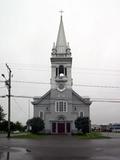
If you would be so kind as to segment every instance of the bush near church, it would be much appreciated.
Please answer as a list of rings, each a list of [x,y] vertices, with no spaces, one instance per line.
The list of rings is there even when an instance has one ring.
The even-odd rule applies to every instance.
[[[44,122],[41,118],[37,117],[35,117],[33,118],[28,120],[27,123],[28,128],[30,128],[30,132],[34,133],[38,133],[44,129]]]
[[[75,121],[75,126],[77,129],[77,130],[82,132],[83,134],[91,132],[90,131],[90,121],[88,117],[78,117]]]

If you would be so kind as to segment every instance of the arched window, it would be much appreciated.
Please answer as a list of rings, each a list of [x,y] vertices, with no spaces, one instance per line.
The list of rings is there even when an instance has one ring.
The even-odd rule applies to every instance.
[[[62,74],[64,74],[64,67],[65,66],[61,65],[59,67],[59,75]]]

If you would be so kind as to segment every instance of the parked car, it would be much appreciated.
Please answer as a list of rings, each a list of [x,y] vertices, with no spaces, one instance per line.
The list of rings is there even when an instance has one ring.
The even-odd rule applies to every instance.
[[[120,132],[120,124],[113,124],[112,127],[112,132]]]

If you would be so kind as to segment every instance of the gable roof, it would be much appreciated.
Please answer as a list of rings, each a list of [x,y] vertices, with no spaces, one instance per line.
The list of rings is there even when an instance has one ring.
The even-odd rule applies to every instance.
[[[35,100],[31,103],[34,105],[37,105],[38,104],[43,100],[46,98],[48,98],[46,97],[50,95],[50,91],[52,90],[50,90],[41,97],[34,97],[33,100]]]
[[[32,104],[35,105],[37,105],[41,102],[46,99],[49,100],[50,100],[50,97],[51,89],[41,97],[34,97],[33,100]],[[82,97],[73,90],[72,91],[72,97],[75,96],[78,100],[79,101],[83,102],[84,104],[89,105],[93,102],[90,101],[90,98],[84,98]]]
[[[90,98],[84,98],[82,97],[73,90],[72,89],[72,94],[78,98],[79,100],[85,104],[90,105],[92,102],[91,103]]]

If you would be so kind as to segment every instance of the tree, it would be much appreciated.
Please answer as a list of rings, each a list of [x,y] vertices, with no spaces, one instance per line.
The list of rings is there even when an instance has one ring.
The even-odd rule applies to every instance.
[[[3,131],[8,132],[8,121],[5,120],[1,122],[0,125],[0,130]],[[10,123],[10,127],[11,131],[15,131],[15,123],[11,122]]]
[[[90,128],[90,121],[88,117],[78,117],[75,121],[75,126],[78,130],[79,132],[81,130],[83,134],[88,133]]]
[[[35,117],[33,118],[28,120],[27,122],[27,126],[30,126],[31,128],[31,130],[29,130],[33,133],[38,133],[44,129],[44,122],[41,118],[37,117]]]
[[[24,131],[24,128],[22,124],[18,121],[15,123],[15,129],[19,131]]]
[[[2,122],[3,121],[6,114],[5,114],[3,109],[1,105],[0,106],[0,122]]]

